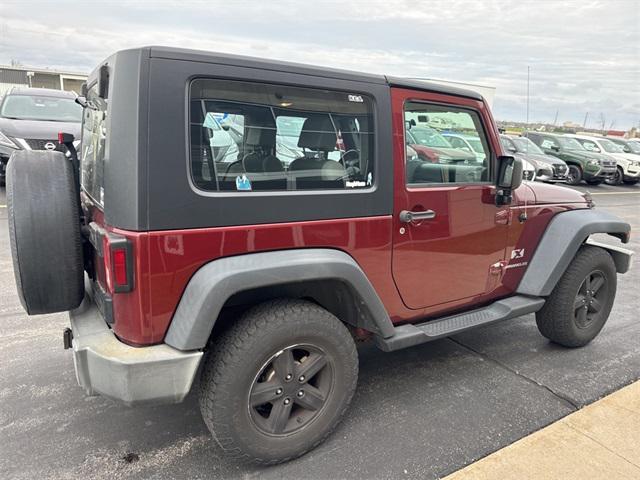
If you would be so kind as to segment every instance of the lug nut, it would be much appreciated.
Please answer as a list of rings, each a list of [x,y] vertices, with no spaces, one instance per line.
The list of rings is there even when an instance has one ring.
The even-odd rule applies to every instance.
[[[301,375],[298,380],[300,381],[298,382],[304,382],[305,380],[305,376],[303,375]]]
[[[284,400],[284,404],[287,405],[289,405],[291,401],[289,398],[285,398]]]
[[[278,395],[281,395],[283,391],[283,389],[282,388],[278,388],[276,391],[277,396]]]
[[[292,379],[292,374],[287,374],[285,378],[285,380],[289,381],[290,380]]]
[[[302,398],[304,396],[304,392],[303,390],[299,390],[301,391],[297,392],[297,396],[300,398]]]

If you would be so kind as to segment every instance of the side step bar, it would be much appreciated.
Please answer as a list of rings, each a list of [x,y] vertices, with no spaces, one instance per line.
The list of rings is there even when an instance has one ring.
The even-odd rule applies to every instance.
[[[542,298],[517,295],[500,300],[482,308],[433,320],[420,324],[408,324],[395,327],[395,334],[389,338],[375,337],[376,344],[382,351],[393,351],[398,350],[452,335],[477,327],[486,325],[500,321],[514,318],[540,310],[546,301]]]

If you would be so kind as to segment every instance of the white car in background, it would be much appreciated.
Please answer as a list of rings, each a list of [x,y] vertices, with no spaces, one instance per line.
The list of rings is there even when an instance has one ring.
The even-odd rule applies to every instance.
[[[602,154],[610,157],[616,160],[617,164],[617,171],[615,175],[605,180],[607,184],[614,185],[627,184],[632,185],[640,182],[640,160],[637,155],[625,153],[623,147],[604,137],[569,134],[565,135],[576,139],[586,150]]]

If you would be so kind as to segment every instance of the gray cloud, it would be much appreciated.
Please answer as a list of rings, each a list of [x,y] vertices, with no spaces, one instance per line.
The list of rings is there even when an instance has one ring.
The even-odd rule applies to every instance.
[[[146,1],[58,2],[4,0],[0,8],[0,64],[16,59],[25,64],[87,71],[115,50],[136,46],[157,44],[213,50],[404,76],[424,76],[497,86],[494,113],[497,119],[524,120],[526,108],[526,70],[531,67],[531,119],[551,121],[558,110],[558,120],[582,121],[587,110],[594,119],[602,114],[618,128],[627,128],[640,123],[640,4],[636,1],[460,1],[318,1],[313,3],[285,1]]]

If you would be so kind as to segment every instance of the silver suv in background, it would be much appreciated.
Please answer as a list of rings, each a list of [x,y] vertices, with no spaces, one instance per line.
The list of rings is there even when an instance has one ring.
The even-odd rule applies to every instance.
[[[562,160],[556,157],[550,155],[546,155],[537,145],[528,138],[502,134],[500,137],[501,143],[507,154],[513,155],[533,165],[535,172],[535,179],[539,181],[548,182],[566,182],[568,171],[567,164]]]

